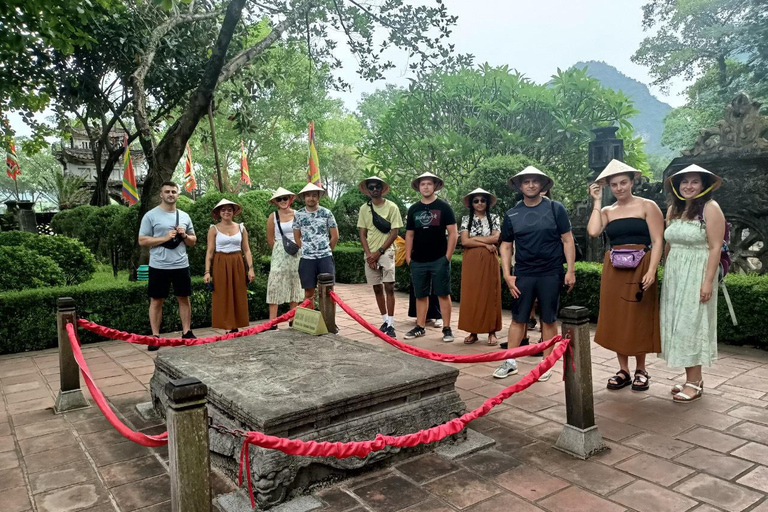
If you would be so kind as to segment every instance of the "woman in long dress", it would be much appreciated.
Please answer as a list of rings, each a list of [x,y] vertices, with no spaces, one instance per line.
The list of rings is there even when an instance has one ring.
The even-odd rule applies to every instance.
[[[687,403],[701,399],[703,391],[702,365],[711,366],[717,357],[717,285],[721,251],[726,227],[724,215],[718,204],[712,198],[712,193],[722,185],[722,179],[699,166],[691,165],[669,177],[665,184],[668,194],[667,228],[664,235],[667,242],[667,253],[661,297],[661,357],[672,367],[686,367],[686,383],[672,387],[672,396],[675,403]]]
[[[630,385],[635,392],[648,390],[650,377],[646,368],[646,353],[659,353],[661,349],[660,336],[657,270],[662,254],[664,218],[656,202],[632,195],[632,186],[641,173],[623,162],[613,159],[589,189],[594,204],[587,227],[589,236],[597,237],[606,232],[611,250],[606,251],[601,275],[600,306],[595,342],[616,353],[620,370],[608,380],[607,389],[618,390]],[[602,207],[602,186],[608,186],[616,199],[614,204]],[[633,263],[621,262],[619,251],[632,251]],[[633,355],[637,361],[634,377],[630,376],[629,359]],[[611,254],[617,250],[616,258]]]
[[[253,281],[255,275],[247,231],[243,223],[237,224],[232,220],[242,212],[242,206],[223,198],[212,210],[212,217],[220,222],[210,226],[207,237],[204,282],[213,284],[212,301],[212,327],[226,330],[230,332],[237,332],[239,328],[249,326],[249,320],[247,294],[247,282]]]
[[[478,339],[477,333],[488,333],[487,345],[498,345],[496,334],[501,328],[501,280],[497,245],[500,235],[500,223],[497,215],[489,211],[496,203],[496,196],[482,189],[478,188],[466,195],[463,201],[470,213],[462,218],[460,230],[461,243],[463,248],[462,263],[460,310],[458,328],[470,333],[464,340],[464,344],[474,344]]]
[[[266,299],[269,309],[269,319],[277,318],[278,304],[289,303],[292,310],[303,298],[304,292],[301,286],[298,269],[300,259],[299,254],[291,255],[286,252],[282,240],[284,236],[288,241],[295,242],[293,228],[294,210],[290,207],[296,195],[284,188],[279,187],[268,202],[277,206],[277,211],[269,215],[266,225],[268,243],[272,249],[270,271],[268,279]]]

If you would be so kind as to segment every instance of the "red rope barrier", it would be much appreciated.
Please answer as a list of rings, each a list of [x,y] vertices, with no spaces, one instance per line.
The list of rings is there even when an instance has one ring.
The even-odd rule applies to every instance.
[[[136,344],[164,346],[189,346],[205,344],[247,336],[261,333],[280,323],[291,319],[295,314],[295,309],[293,309],[274,319],[238,332],[210,337],[193,339],[173,338],[158,338],[151,336],[134,334],[107,327],[82,319],[78,319],[78,326],[84,329],[110,339],[120,340]],[[299,305],[299,307],[306,307],[310,302],[309,298]]]
[[[331,298],[351,317],[377,337],[400,350],[415,356],[437,361],[457,363],[467,363],[490,362],[533,355],[546,350],[559,340],[559,336],[536,344],[523,346],[511,349],[486,353],[467,355],[448,354],[430,351],[407,344],[388,336],[363,318],[348,305],[334,292],[330,292]]]
[[[84,357],[82,353],[75,329],[74,324],[68,323],[66,327],[69,339],[75,359],[79,367],[92,397],[100,410],[110,424],[122,435],[126,438],[138,444],[148,447],[158,447],[168,444],[168,434],[165,432],[156,436],[151,436],[138,432],[132,430],[119,419],[107,402],[103,394],[96,385],[91,375]]]
[[[251,504],[255,509],[255,501],[251,487],[251,475],[248,445],[252,444],[263,448],[279,450],[289,455],[313,457],[333,457],[337,458],[364,457],[372,452],[381,450],[388,446],[407,447],[432,443],[459,432],[472,421],[485,415],[496,406],[512,395],[526,389],[536,382],[541,375],[553,367],[557,360],[561,358],[570,345],[570,339],[557,336],[551,342],[558,343],[552,353],[543,360],[518,382],[506,388],[498,394],[486,400],[480,407],[444,424],[402,436],[385,436],[379,433],[373,441],[347,442],[322,442],[283,438],[267,435],[260,432],[248,432],[241,449],[239,480],[241,486],[244,465],[250,493]]]

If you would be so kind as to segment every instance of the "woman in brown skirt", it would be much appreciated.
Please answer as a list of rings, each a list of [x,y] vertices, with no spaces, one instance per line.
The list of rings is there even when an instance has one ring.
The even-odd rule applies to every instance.
[[[212,311],[212,327],[226,330],[230,332],[237,332],[239,327],[245,327],[249,325],[247,294],[247,282],[251,282],[255,277],[247,230],[244,225],[233,222],[233,218],[242,212],[242,206],[223,198],[212,210],[212,217],[220,222],[210,227],[207,238],[206,266],[204,282],[213,284]]]
[[[464,197],[464,203],[469,209],[469,215],[463,216],[460,230],[461,242],[463,248],[460,310],[458,328],[470,333],[464,340],[465,345],[475,343],[478,339],[477,333],[488,333],[488,345],[496,345],[498,341],[495,333],[501,329],[501,283],[497,244],[500,236],[500,225],[498,215],[489,212],[490,208],[496,204],[496,196],[478,187]]]
[[[649,388],[649,376],[645,367],[646,354],[661,352],[657,270],[662,254],[664,220],[660,209],[655,202],[632,195],[632,186],[641,173],[623,162],[613,159],[589,189],[594,204],[587,227],[590,236],[597,237],[606,232],[610,248],[605,255],[601,280],[600,305],[595,342],[604,347],[617,353],[620,370],[608,380],[607,388],[613,390],[621,389],[631,384],[634,391],[643,391]],[[606,184],[617,201],[612,205],[601,207],[602,189]],[[637,358],[634,378],[630,377],[629,356]]]

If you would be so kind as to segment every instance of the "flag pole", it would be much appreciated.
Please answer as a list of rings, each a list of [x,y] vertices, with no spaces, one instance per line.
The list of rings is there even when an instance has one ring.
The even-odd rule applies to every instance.
[[[220,166],[216,140],[214,123],[213,114],[213,105],[214,101],[212,98],[208,109],[209,124],[210,124],[212,143],[214,152],[215,162],[219,186],[219,191],[223,193],[224,191],[224,184],[222,180],[222,175]]]

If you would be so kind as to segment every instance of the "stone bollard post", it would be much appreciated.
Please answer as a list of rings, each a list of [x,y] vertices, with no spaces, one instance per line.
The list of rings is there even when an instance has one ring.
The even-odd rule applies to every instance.
[[[327,329],[329,333],[337,333],[338,331],[335,320],[336,305],[328,293],[333,290],[334,278],[333,274],[323,273],[318,276],[319,309]]]
[[[166,411],[166,421],[168,433],[169,461],[171,485],[171,512],[211,512],[212,502],[210,483],[210,463],[207,403],[207,386],[196,378],[183,378],[169,381],[164,388],[169,402]]]
[[[60,388],[54,406],[54,412],[58,414],[78,409],[90,407],[80,388],[80,369],[74,357],[66,328],[67,322],[76,325],[76,308],[74,299],[67,297],[59,297],[57,301],[57,318],[60,376]]]
[[[556,444],[556,448],[584,460],[607,448],[595,424],[591,366],[589,319],[589,309],[578,306],[569,306],[559,311],[562,322],[562,335],[571,339],[571,350],[565,351],[565,390],[567,422]]]

